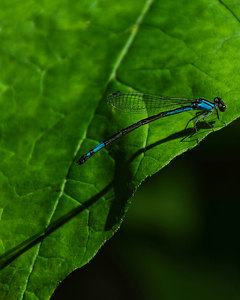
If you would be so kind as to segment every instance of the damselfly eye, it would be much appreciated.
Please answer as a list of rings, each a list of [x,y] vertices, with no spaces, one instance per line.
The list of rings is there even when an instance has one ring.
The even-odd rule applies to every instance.
[[[217,104],[220,111],[223,112],[226,110],[226,105],[225,104],[220,97],[215,97],[214,100],[215,103]]]
[[[221,103],[220,102],[219,109],[222,113],[223,112],[226,110],[226,105]]]
[[[221,103],[222,101],[220,97],[215,97],[214,100],[215,103]]]

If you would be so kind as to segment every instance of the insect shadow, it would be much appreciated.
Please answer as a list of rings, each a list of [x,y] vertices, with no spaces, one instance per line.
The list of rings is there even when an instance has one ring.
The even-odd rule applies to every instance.
[[[179,132],[177,132],[167,137],[149,145],[146,147],[140,149],[136,152],[133,155],[129,160],[129,163],[133,161],[135,158],[149,150],[157,146],[173,140],[181,138],[180,142],[190,142],[197,141],[197,133],[199,136],[200,132],[199,131],[202,130],[207,129],[209,132],[209,125],[214,126],[212,125],[216,122],[214,121],[212,121],[207,124],[204,122],[198,123],[197,128],[198,128],[198,133],[192,128],[186,128]]]
[[[190,142],[193,140],[187,141],[186,139],[187,137],[191,138],[192,136],[194,141],[198,140],[197,139],[195,130],[192,128],[186,128],[179,132],[173,134],[167,137],[137,151],[133,155],[130,159],[126,159],[125,152],[117,151],[113,151],[111,154],[114,159],[116,163],[115,168],[115,172],[113,182],[113,188],[115,196],[114,201],[112,201],[106,224],[105,226],[105,230],[110,230],[117,224],[121,221],[128,207],[128,202],[134,191],[134,186],[131,186],[132,179],[134,176],[134,171],[131,169],[130,164],[136,157],[145,152],[157,146],[167,142],[173,140],[181,138],[181,142]],[[209,132],[209,125],[212,126],[216,121],[212,121],[207,124],[204,122],[198,123],[198,130],[202,130],[207,129]]]
[[[95,195],[84,203],[75,208],[69,212],[52,223],[44,229],[40,231],[36,234],[9,250],[2,255],[0,257],[0,270],[4,268],[8,265],[14,260],[29,249],[31,248],[40,242],[49,235],[61,226],[65,224],[84,210],[88,208],[107,193],[107,191],[111,188],[112,184],[110,183],[109,185],[105,187],[102,191]]]

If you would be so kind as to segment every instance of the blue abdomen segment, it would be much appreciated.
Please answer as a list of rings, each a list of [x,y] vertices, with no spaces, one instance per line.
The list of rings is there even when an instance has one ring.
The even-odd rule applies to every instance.
[[[94,148],[93,149],[92,151],[95,153],[101,149],[105,146],[104,142],[103,142],[99,144]]]
[[[94,154],[104,147],[105,147],[105,143],[103,142],[102,142],[99,144],[94,148],[85,154],[78,160],[78,164],[82,164],[89,158]]]
[[[191,106],[189,106],[180,108],[170,111],[166,112],[166,115],[165,116],[176,114],[191,110],[195,109]]]
[[[198,104],[198,108],[196,109],[203,110],[207,110],[207,111],[211,110],[215,107],[213,103],[209,102],[208,100],[202,99],[202,102]]]
[[[105,146],[104,142],[103,142],[99,144],[85,155],[88,157],[89,157],[93,154],[97,152]]]

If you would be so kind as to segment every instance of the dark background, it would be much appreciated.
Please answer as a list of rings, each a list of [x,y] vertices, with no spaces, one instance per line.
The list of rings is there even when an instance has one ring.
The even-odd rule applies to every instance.
[[[194,149],[176,158],[167,166],[157,174],[145,181],[134,196],[128,213],[121,227],[112,239],[105,244],[91,262],[68,276],[58,287],[51,299],[55,300],[66,299],[158,299],[168,300],[177,299],[240,299],[239,275],[240,271],[239,250],[239,218],[240,210],[239,193],[240,185],[239,181],[240,151],[240,119],[218,132],[211,134]]]

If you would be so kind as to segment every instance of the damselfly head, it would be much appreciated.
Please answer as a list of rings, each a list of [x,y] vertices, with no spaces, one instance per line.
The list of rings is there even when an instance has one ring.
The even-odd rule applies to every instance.
[[[222,100],[220,97],[215,97],[214,99],[214,103],[218,105],[217,106],[221,112],[224,112],[226,109],[226,105]]]

